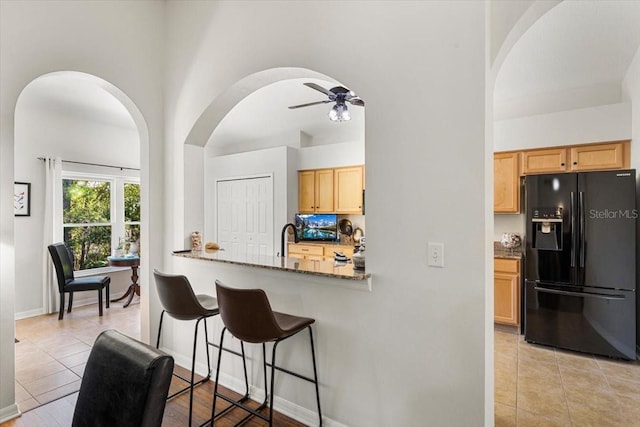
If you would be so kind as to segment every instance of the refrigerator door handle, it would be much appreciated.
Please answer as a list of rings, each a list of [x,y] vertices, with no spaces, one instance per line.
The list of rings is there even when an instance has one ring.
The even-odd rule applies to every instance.
[[[575,217],[576,212],[575,205],[575,193],[571,191],[570,195],[571,211],[571,225],[570,223],[571,231],[571,246],[570,267],[573,268],[575,267],[575,246],[576,242],[575,235],[575,222],[576,224]]]
[[[585,223],[584,200],[584,192],[580,191],[579,194],[579,204],[580,226],[579,240],[580,254],[579,253],[580,260],[580,268],[585,268]]]
[[[557,294],[571,296],[585,297],[589,297],[610,300],[624,300],[626,296],[622,295],[611,295],[594,293],[584,292],[577,292],[565,291],[553,289],[538,287],[537,286],[533,289],[539,292]]]

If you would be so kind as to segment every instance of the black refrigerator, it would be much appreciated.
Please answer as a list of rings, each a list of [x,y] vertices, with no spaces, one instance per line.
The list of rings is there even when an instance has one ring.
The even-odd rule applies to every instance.
[[[636,194],[635,169],[615,171],[528,175],[525,184],[526,210],[526,251],[525,256],[524,325],[526,341],[567,349],[631,360],[636,360]]]

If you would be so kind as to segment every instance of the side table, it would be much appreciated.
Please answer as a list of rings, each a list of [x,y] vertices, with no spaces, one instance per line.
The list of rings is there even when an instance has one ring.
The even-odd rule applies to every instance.
[[[121,266],[131,267],[132,271],[131,280],[132,282],[124,295],[119,298],[110,300],[112,302],[116,302],[122,300],[128,296],[127,300],[123,306],[124,309],[129,306],[134,296],[134,294],[140,296],[140,287],[138,283],[138,268],[140,264],[140,258],[137,256],[110,257],[108,259],[110,266]]]

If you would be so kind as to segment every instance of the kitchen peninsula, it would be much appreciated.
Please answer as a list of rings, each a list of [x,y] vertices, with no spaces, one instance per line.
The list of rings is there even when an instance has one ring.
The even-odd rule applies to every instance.
[[[166,272],[186,275],[195,294],[216,295],[215,283],[216,279],[229,287],[251,289],[259,288],[264,290],[274,311],[315,318],[314,333],[323,412],[332,408],[332,403],[357,394],[358,386],[351,383],[347,374],[349,368],[336,377],[336,372],[343,368],[345,352],[350,353],[372,317],[380,315],[376,310],[370,310],[372,300],[380,297],[371,290],[371,272],[354,270],[351,262],[337,267],[334,261],[269,256],[235,255],[230,250],[209,252],[205,251],[174,253]],[[292,415],[305,425],[318,425],[313,388],[296,379],[287,378],[276,392],[276,410]],[[170,352],[180,366],[189,366],[194,327],[183,322],[167,322],[163,327],[162,348]],[[284,367],[310,375],[311,365],[308,360],[309,340],[307,333],[289,339],[278,352]],[[222,360],[220,384],[236,391],[242,391],[244,385],[242,363],[232,358]],[[251,393],[257,401],[263,399],[261,370],[262,346],[245,346],[247,357],[253,367],[250,371],[249,382],[255,391]],[[218,315],[209,322],[209,339],[216,343],[219,339],[223,325]],[[204,349],[198,351],[196,370],[199,374],[207,374],[207,364]],[[367,370],[375,368],[367,363],[367,352],[358,352],[354,357],[362,362],[358,365]],[[233,350],[241,351],[237,340],[228,340]]]

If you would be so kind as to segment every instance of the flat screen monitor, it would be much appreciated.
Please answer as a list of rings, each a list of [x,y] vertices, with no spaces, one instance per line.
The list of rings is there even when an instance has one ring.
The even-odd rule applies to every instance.
[[[304,241],[334,241],[338,240],[338,233],[337,214],[297,214],[295,220],[295,224],[299,240]]]

